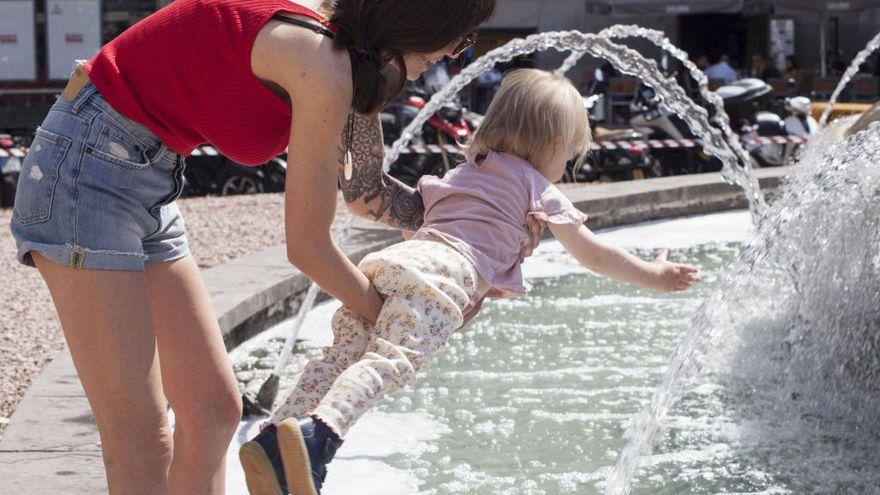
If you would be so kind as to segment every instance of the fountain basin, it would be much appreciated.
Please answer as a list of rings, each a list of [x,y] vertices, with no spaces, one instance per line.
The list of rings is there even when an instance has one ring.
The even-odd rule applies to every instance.
[[[732,260],[751,230],[750,214],[741,210],[601,230],[598,235],[647,259],[661,247],[671,248],[674,260],[698,264],[704,269],[704,284],[684,293],[663,294],[626,286],[594,275],[578,265],[555,240],[543,243],[523,266],[525,276],[533,287],[528,297],[489,301],[467,329],[454,335],[447,346],[421,374],[418,383],[386,398],[354,427],[333,463],[323,492],[327,495],[360,494],[528,494],[597,493],[625,442],[624,430],[648,401],[679,338],[687,329],[689,317],[712,290],[717,271]],[[273,366],[272,359],[292,324],[287,321],[239,347],[231,355],[239,377],[246,376],[251,387],[258,387]],[[699,434],[666,447],[673,452],[655,457],[656,473],[663,482],[635,493],[656,493],[686,467],[713,466],[701,471],[716,474],[718,465],[710,463],[716,445],[704,446]],[[307,359],[320,358],[320,348],[332,342],[330,320],[339,303],[335,301],[314,308],[302,328],[300,354],[282,372],[282,391],[291,385]],[[710,421],[687,407],[674,418],[681,437],[688,437],[690,428]],[[230,491],[244,486],[240,469],[233,463],[228,466]],[[257,429],[253,423],[242,423],[243,439]]]
[[[16,409],[0,448],[0,477],[9,491],[33,494],[88,494],[106,491],[97,432],[86,400],[66,348],[42,372]],[[307,286],[306,278],[287,263],[283,249],[273,249],[206,270],[204,274],[227,345],[230,349],[274,323],[290,317],[298,308],[298,301]],[[564,190],[576,205],[591,215],[589,225],[594,229],[642,221],[745,207],[745,199],[740,189],[723,182],[718,174],[700,174],[611,184],[585,185]],[[343,247],[350,256],[361,255],[399,240],[397,232],[372,224],[361,223]],[[777,168],[756,171],[762,186],[768,192],[775,190],[789,169]]]

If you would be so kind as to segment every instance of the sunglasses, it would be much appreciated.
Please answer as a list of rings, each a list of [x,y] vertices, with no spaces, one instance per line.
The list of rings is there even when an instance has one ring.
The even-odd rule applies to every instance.
[[[457,58],[465,52],[476,44],[477,36],[477,32],[471,32],[461,38],[459,42],[451,53],[451,58]]]

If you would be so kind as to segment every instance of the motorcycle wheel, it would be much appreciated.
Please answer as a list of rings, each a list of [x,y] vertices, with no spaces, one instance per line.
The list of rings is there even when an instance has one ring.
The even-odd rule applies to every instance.
[[[762,168],[765,166],[762,162],[762,160],[754,155],[750,154],[750,162],[752,169]]]
[[[220,188],[220,194],[223,196],[245,194],[254,194],[263,192],[264,186],[253,178],[239,174],[235,174],[226,178]]]

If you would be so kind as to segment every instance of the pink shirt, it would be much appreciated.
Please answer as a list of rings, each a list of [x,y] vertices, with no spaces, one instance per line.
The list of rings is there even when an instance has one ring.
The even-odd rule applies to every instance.
[[[469,161],[451,171],[442,179],[432,176],[423,176],[417,184],[425,206],[424,223],[413,237],[417,239],[431,239],[444,241],[460,252],[472,262],[480,276],[494,289],[490,295],[522,295],[526,293],[518,256],[522,247],[529,239],[525,226],[526,218],[531,215],[552,224],[582,224],[588,216],[575,208],[568,198],[526,161],[512,154],[492,152],[479,164]]]

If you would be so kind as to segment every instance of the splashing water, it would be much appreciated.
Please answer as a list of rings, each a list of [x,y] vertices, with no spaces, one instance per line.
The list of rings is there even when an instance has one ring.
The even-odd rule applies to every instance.
[[[660,31],[645,28],[635,25],[615,25],[600,31],[598,35],[614,39],[636,37],[648,40],[681,62],[698,85],[701,95],[715,110],[711,121],[721,129],[727,142],[739,160],[739,167],[725,165],[721,175],[729,182],[741,186],[749,197],[749,204],[755,206],[752,210],[756,223],[766,208],[766,204],[757,181],[752,172],[750,155],[743,147],[738,135],[733,131],[721,97],[709,89],[707,76],[690,59],[687,53],[677,47]],[[575,50],[556,71],[563,76],[585,55],[585,51]]]
[[[682,384],[725,358],[754,364],[745,367],[755,380],[743,384],[744,393],[778,393],[778,421],[794,420],[808,431],[797,430],[797,435],[811,435],[855,449],[880,429],[880,300],[880,171],[880,124],[874,124],[866,131],[840,142],[839,132],[847,122],[835,123],[834,129],[811,141],[797,169],[786,181],[782,193],[759,226],[755,239],[743,250],[735,267],[724,275],[712,296],[703,304],[691,322],[690,330],[674,354],[663,383],[657,390],[648,409],[638,419],[633,439],[628,444],[606,486],[606,495],[628,495],[640,455],[652,446],[659,436],[658,424],[681,394]],[[869,449],[865,454],[845,458],[843,470],[876,472],[877,458]],[[823,480],[810,480],[815,486]],[[740,402],[747,408],[750,400]]]
[[[880,33],[878,33],[854,59],[852,63],[842,77],[838,85],[832,95],[825,110],[822,115],[819,123],[820,127],[824,127],[827,123],[833,109],[833,107],[848,84],[858,72],[862,64],[875,52],[880,49]]]
[[[722,176],[728,181],[741,187],[746,193],[750,208],[757,219],[764,208],[764,202],[757,181],[748,170],[738,167],[738,157],[731,149],[724,135],[710,124],[707,111],[692,101],[673,78],[666,78],[659,69],[654,61],[627,47],[611,42],[608,36],[571,31],[560,31],[535,34],[523,39],[515,39],[477,59],[457,75],[424,106],[414,120],[406,127],[385,158],[385,170],[399,156],[401,148],[406,145],[429,117],[474,79],[492,68],[496,63],[509,61],[517,56],[547,50],[551,48],[587,53],[606,60],[616,67],[621,73],[641,78],[645,84],[652,87],[661,98],[663,104],[669,111],[685,117],[688,124],[694,134],[703,140],[704,151],[720,159],[723,165]]]

